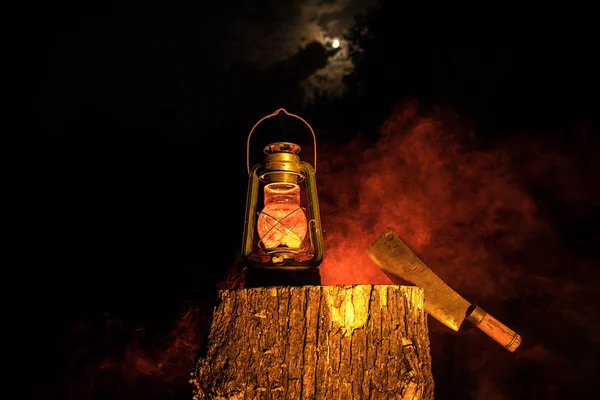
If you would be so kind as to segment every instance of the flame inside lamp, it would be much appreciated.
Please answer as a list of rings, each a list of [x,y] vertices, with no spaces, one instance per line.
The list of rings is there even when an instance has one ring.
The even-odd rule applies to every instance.
[[[300,248],[307,234],[307,218],[303,210],[300,206],[300,189],[298,185],[293,183],[272,183],[264,186],[264,202],[265,206],[259,215],[257,228],[260,239],[267,250],[286,248],[290,250],[295,250]]]

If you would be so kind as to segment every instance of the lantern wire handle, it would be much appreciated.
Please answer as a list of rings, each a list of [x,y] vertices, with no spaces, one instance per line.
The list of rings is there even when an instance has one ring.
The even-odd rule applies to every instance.
[[[311,132],[313,137],[314,157],[314,164],[313,169],[316,174],[317,159],[316,146],[316,136],[310,124],[305,120],[301,117],[295,114],[290,113],[283,108],[279,108],[279,109],[272,113],[263,117],[254,125],[249,133],[247,140],[247,169],[250,174],[250,139],[253,132],[258,125],[265,120],[272,117],[278,115],[282,110],[286,115],[297,118],[307,125]]]

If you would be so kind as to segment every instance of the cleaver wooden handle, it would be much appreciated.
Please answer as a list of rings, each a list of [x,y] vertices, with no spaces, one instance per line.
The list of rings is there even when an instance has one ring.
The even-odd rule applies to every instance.
[[[479,306],[473,306],[467,312],[466,319],[475,325],[475,326],[504,347],[511,352],[514,352],[519,346],[522,340],[521,336],[506,326],[489,314]]]

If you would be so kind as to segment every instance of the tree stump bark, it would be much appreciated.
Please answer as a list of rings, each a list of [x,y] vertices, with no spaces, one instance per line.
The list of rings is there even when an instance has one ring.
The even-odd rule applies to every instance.
[[[198,360],[191,379],[195,400],[214,399],[412,399],[433,399],[434,382],[432,376],[428,329],[422,289],[411,286],[385,285],[336,285],[332,286],[303,286],[297,287],[279,286],[260,288],[225,290],[219,292],[220,303],[215,307],[204,355]]]

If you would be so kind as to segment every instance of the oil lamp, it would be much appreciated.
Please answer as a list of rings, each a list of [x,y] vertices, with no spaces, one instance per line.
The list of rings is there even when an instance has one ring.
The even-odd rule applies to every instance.
[[[323,259],[324,249],[316,182],[316,138],[312,127],[302,118],[281,108],[274,112],[260,119],[252,128],[248,136],[246,149],[247,167],[249,178],[246,203],[245,220],[241,255],[246,266],[245,287],[280,285],[320,285],[320,276],[318,268]],[[314,154],[314,166],[300,159],[300,146],[290,142],[275,142],[266,145],[263,150],[265,155],[262,163],[250,166],[250,140],[253,132],[261,122],[281,112],[300,120],[307,125],[312,134]]]

